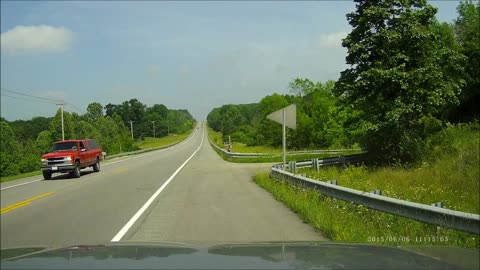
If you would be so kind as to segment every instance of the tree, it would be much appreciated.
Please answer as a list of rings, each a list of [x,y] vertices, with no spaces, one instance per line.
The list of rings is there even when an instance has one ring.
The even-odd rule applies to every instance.
[[[217,107],[219,108],[214,108],[207,116],[207,120],[208,124],[213,130],[217,131],[221,131],[221,118],[222,116],[220,112],[221,108],[222,107]]]
[[[108,116],[112,117],[114,113],[117,113],[118,115],[118,110],[119,106],[114,104],[108,103],[105,107],[105,115]]]
[[[40,160],[41,152],[38,146],[35,142],[34,140],[28,140],[24,145],[20,147],[21,154],[21,158],[18,161],[19,172],[21,173],[25,173],[34,171],[39,169],[41,164]]]
[[[368,124],[368,130],[363,138],[363,142],[370,154],[381,160],[407,162],[415,162],[420,158],[423,147],[423,120],[439,113],[449,105],[457,103],[462,84],[463,58],[460,54],[446,47],[432,27],[435,22],[436,9],[422,0],[381,0],[375,1],[357,0],[357,11],[346,15],[353,30],[343,41],[342,45],[348,49],[346,60],[350,67],[341,73],[340,79],[335,86],[335,94],[342,98],[343,104],[359,111]]]
[[[30,120],[16,120],[9,123],[10,126],[14,132],[19,143],[25,143],[29,140],[35,140],[39,133],[44,130],[48,129],[51,118],[41,117],[35,117]]]
[[[315,84],[308,79],[297,78],[290,82],[289,84],[289,88],[291,93],[295,94],[300,97],[301,97],[308,94],[313,91]]]
[[[458,16],[453,26],[456,39],[459,45],[461,53],[467,58],[465,73],[466,84],[462,91],[460,98],[460,105],[453,112],[451,116],[451,120],[462,121],[467,121],[473,118],[480,118],[480,109],[478,105],[480,102],[480,3],[477,1],[462,1],[457,8]]]
[[[20,149],[20,146],[16,140],[15,135],[13,131],[6,121],[1,121],[0,124],[0,176],[5,176],[17,174],[19,173],[19,169],[17,161],[20,157],[19,153]]]
[[[102,116],[103,116],[103,108],[101,104],[97,102],[92,102],[94,103],[90,103],[87,107],[87,117],[92,119],[96,119]]]
[[[222,115],[221,124],[222,133],[225,135],[229,135],[236,131],[238,127],[244,123],[245,119],[240,112],[237,106],[231,105],[226,105],[221,107],[220,114]]]
[[[261,113],[261,119],[258,130],[258,135],[259,135],[257,140],[259,144],[266,144],[274,146],[280,146],[282,143],[282,131],[281,125],[265,118],[267,115],[273,112],[281,109],[288,106],[288,102],[284,96],[275,93],[274,95],[267,96],[262,99],[259,104],[259,108]]]
[[[39,149],[40,149],[40,153],[45,153],[51,149],[54,141],[52,134],[49,130],[45,130],[41,132],[40,132],[37,138],[36,139],[36,143]]]
[[[75,135],[75,139],[87,139],[85,138],[92,139],[101,140],[101,136],[100,134],[94,126],[88,122],[83,120],[78,121],[80,122],[75,123],[75,129],[74,133]]]
[[[265,116],[273,112],[281,109],[287,106],[288,106],[288,102],[285,97],[279,94],[275,93],[275,94],[267,96],[262,99],[259,104],[260,109],[263,115],[264,116]]]
[[[61,115],[61,111],[59,108],[54,118],[51,120],[49,130],[51,131],[53,140],[58,141],[62,140],[62,132]],[[75,137],[75,125],[72,114],[69,113],[65,111],[63,112],[64,124],[64,136],[65,140],[72,139]]]
[[[165,105],[161,104],[155,104],[151,107],[147,108],[146,113],[149,114],[155,114],[162,118],[162,119],[166,119],[168,115],[168,109]]]

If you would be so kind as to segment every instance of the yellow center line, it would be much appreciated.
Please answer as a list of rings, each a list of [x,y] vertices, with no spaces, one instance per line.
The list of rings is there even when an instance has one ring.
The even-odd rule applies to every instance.
[[[112,172],[114,174],[122,173],[123,172],[127,171],[127,168],[122,168],[118,169]]]
[[[0,209],[0,214],[3,214],[18,208],[25,206],[29,204],[33,201],[44,197],[48,196],[55,193],[53,192],[48,192],[32,198],[26,200],[12,205],[8,206],[4,208]]]

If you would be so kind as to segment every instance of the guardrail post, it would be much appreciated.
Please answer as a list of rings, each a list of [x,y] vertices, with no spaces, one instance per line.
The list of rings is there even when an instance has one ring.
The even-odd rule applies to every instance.
[[[431,205],[436,207],[443,208],[443,202],[438,202],[431,204]]]
[[[317,172],[318,170],[318,160],[316,159],[312,159],[312,168],[316,169]]]
[[[334,185],[338,185],[337,182],[337,180],[330,180],[332,181],[327,181],[327,183]]]
[[[343,156],[341,156],[337,159],[339,159],[339,162],[345,170],[346,167],[345,160],[345,157]]]
[[[443,208],[443,202],[438,202],[431,204],[432,206],[436,207]],[[437,226],[437,235],[440,233],[441,229],[441,227],[439,226]]]
[[[296,173],[296,163],[295,161],[291,161],[288,163],[290,171],[293,171],[291,172]]]

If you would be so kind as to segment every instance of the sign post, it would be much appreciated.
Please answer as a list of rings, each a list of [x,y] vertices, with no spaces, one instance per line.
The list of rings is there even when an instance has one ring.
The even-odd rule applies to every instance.
[[[278,123],[282,124],[282,138],[283,158],[283,167],[285,170],[286,166],[286,127],[293,128],[291,129],[296,129],[296,104],[293,104],[267,115],[267,119],[269,119]]]

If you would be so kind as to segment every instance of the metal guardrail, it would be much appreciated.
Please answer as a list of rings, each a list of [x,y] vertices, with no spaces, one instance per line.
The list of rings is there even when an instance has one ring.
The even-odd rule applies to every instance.
[[[388,197],[364,191],[361,191],[336,185],[336,180],[325,182],[312,179],[283,170],[283,164],[276,164],[271,169],[271,174],[274,178],[285,180],[295,185],[317,191],[322,194],[330,197],[365,206],[369,208],[423,222],[454,229],[471,233],[480,234],[480,215],[452,210]],[[324,159],[315,161],[295,162],[290,162],[287,167],[294,170],[298,168],[312,166],[317,166],[338,164],[342,164],[342,160],[340,156],[339,158]],[[360,159],[358,154],[357,157],[345,157],[343,161],[348,162]]]
[[[241,153],[229,152],[212,142],[209,137],[210,144],[215,148],[220,151],[225,155],[229,157],[237,158],[248,157],[260,157],[258,158],[266,157],[270,158],[271,157],[275,157],[282,156],[282,153]],[[336,154],[354,151],[359,151],[362,149],[337,149],[335,150],[313,150],[307,151],[309,150],[287,152],[287,156],[292,156],[310,154],[323,154],[321,153],[330,154]]]
[[[296,161],[288,162],[287,168],[295,173],[297,168],[301,168],[310,167],[314,168],[318,171],[320,167],[325,166],[340,165],[344,166],[349,163],[356,161],[361,161],[365,154],[356,154],[354,155],[342,156],[330,158],[318,159],[314,159],[306,161]],[[277,166],[276,168],[281,168]]]

